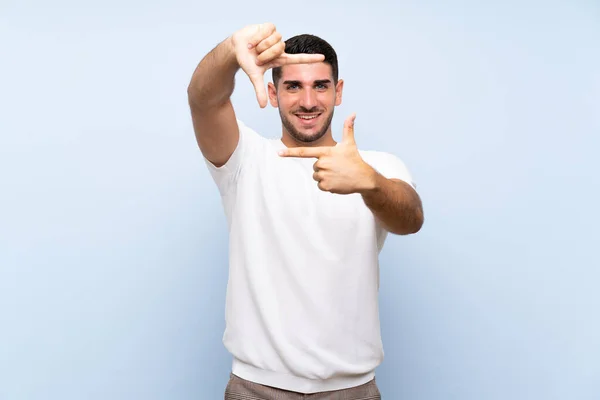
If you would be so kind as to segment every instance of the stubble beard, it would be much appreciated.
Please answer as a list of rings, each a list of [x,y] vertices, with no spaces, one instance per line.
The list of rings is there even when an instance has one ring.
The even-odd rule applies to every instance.
[[[279,112],[283,125],[286,130],[296,141],[304,143],[309,143],[317,141],[325,135],[329,128],[331,124],[333,117],[333,110],[329,115],[321,128],[317,133],[313,134],[305,134],[296,129],[290,120],[282,113],[280,108]]]

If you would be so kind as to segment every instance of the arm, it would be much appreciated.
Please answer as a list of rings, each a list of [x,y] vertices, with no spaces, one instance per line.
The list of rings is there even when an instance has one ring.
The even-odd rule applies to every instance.
[[[333,193],[342,194],[360,193],[366,204],[387,231],[397,234],[409,234],[419,232],[424,220],[421,201],[415,190],[407,183],[398,179],[388,179],[379,173],[362,159],[356,145],[354,134],[354,127],[355,113],[345,120],[342,141],[334,146],[324,147],[302,147],[290,148],[280,151],[280,156],[287,157],[318,158],[313,167],[314,171],[313,178],[317,183],[319,189]]]
[[[234,152],[239,140],[239,129],[230,97],[233,93],[236,73],[241,69],[246,73],[254,87],[260,107],[264,108],[267,104],[267,97],[264,81],[264,73],[271,68],[291,64],[320,62],[324,59],[324,55],[302,54],[285,54],[285,46],[281,35],[271,23],[250,25],[238,31],[222,42],[203,58],[195,70],[188,88],[188,98],[197,142],[204,156],[217,167],[224,165]]]
[[[396,179],[388,179],[377,172],[373,170],[370,188],[361,192],[364,202],[368,206],[385,229],[392,233],[402,235],[417,233],[422,227],[424,220],[422,205],[420,198],[416,192],[410,185],[403,181]]]
[[[226,163],[235,149],[239,139],[239,133],[234,111],[230,98],[233,92],[235,75],[240,68],[236,58],[231,38],[227,38],[203,58],[195,70],[188,88],[188,98],[196,140],[204,156],[212,163],[219,167]]]

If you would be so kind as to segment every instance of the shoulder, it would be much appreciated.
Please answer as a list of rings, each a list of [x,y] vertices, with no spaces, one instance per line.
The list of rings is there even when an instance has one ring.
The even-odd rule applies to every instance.
[[[206,163],[212,173],[219,175],[237,175],[236,171],[240,169],[242,165],[246,163],[248,159],[254,158],[256,154],[262,150],[267,140],[253,129],[247,125],[241,120],[236,118],[238,128],[239,136],[236,146],[227,161],[222,165],[217,167],[205,158]]]
[[[359,152],[365,161],[368,161],[376,163],[384,163],[398,161],[402,162],[402,160],[396,155],[392,153],[383,151],[371,150],[365,150],[359,149]]]
[[[359,152],[364,161],[385,177],[389,179],[399,179],[406,182],[416,189],[416,184],[413,179],[412,175],[404,161],[398,156],[390,152],[371,150],[359,150]]]
[[[247,170],[251,170],[252,168],[265,152],[265,150],[269,144],[269,140],[262,136],[256,131],[239,119],[236,119],[239,133],[239,137],[237,145],[227,161],[222,166],[217,166],[211,163],[208,159],[204,158],[207,166],[222,195],[226,195],[232,191],[236,186],[240,178]]]
[[[380,168],[384,169],[388,167],[402,167],[406,168],[406,165],[402,159],[398,156],[392,153],[383,151],[369,150],[359,150],[359,152],[364,161],[371,165],[374,168]]]
[[[279,137],[270,135],[264,135],[258,130],[239,119],[237,120],[240,136],[240,146],[248,150],[247,155],[258,155],[266,152],[271,153],[275,150],[280,150],[283,146]]]
[[[267,149],[271,142],[272,141],[260,134],[257,130],[238,118],[237,121],[239,132],[238,150],[242,153],[244,158],[253,157]]]
[[[238,125],[240,136],[241,137],[243,136],[247,141],[252,142],[260,142],[265,140],[257,131],[248,125],[243,121],[239,119],[236,119]]]

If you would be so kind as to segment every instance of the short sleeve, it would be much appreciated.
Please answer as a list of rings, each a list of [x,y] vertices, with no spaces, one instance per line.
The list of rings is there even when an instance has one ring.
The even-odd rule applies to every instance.
[[[390,153],[377,151],[361,151],[361,155],[368,164],[387,179],[397,179],[406,183],[416,190],[416,184],[412,176],[404,162],[398,157]],[[381,251],[388,234],[388,232],[382,225],[378,223],[377,238],[378,249]]]
[[[364,160],[368,163],[383,176],[389,179],[399,179],[409,184],[412,188],[416,190],[417,186],[412,176],[404,162],[398,157],[392,154],[384,152],[370,152],[373,155],[372,160]]]
[[[237,120],[239,131],[239,137],[237,145],[233,153],[224,165],[217,167],[205,157],[204,158],[206,165],[222,196],[224,196],[229,193],[231,189],[235,186],[242,171],[250,161],[248,161],[256,151],[260,137],[258,134],[248,127],[242,121]]]

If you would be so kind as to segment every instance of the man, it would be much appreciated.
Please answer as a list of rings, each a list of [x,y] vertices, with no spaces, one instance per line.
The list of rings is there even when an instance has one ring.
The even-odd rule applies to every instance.
[[[400,159],[388,153],[358,150],[354,137],[354,114],[346,120],[341,142],[333,141],[331,124],[335,106],[341,105],[343,80],[339,79],[336,53],[327,42],[313,35],[299,35],[284,42],[273,24],[249,25],[236,32],[213,49],[198,65],[189,84],[188,93],[196,139],[221,196],[230,232],[229,276],[226,300],[226,328],[222,342],[233,355],[232,371],[224,399],[380,399],[373,372],[383,359],[378,310],[379,267],[378,256],[388,232],[404,235],[418,232],[423,224],[422,206],[408,171]],[[239,68],[245,72],[254,86],[260,108],[266,107],[268,101],[279,110],[282,123],[281,139],[266,139],[236,118],[230,97],[234,89],[234,77]],[[272,69],[273,82],[268,84],[268,100],[262,77],[268,69]]]

